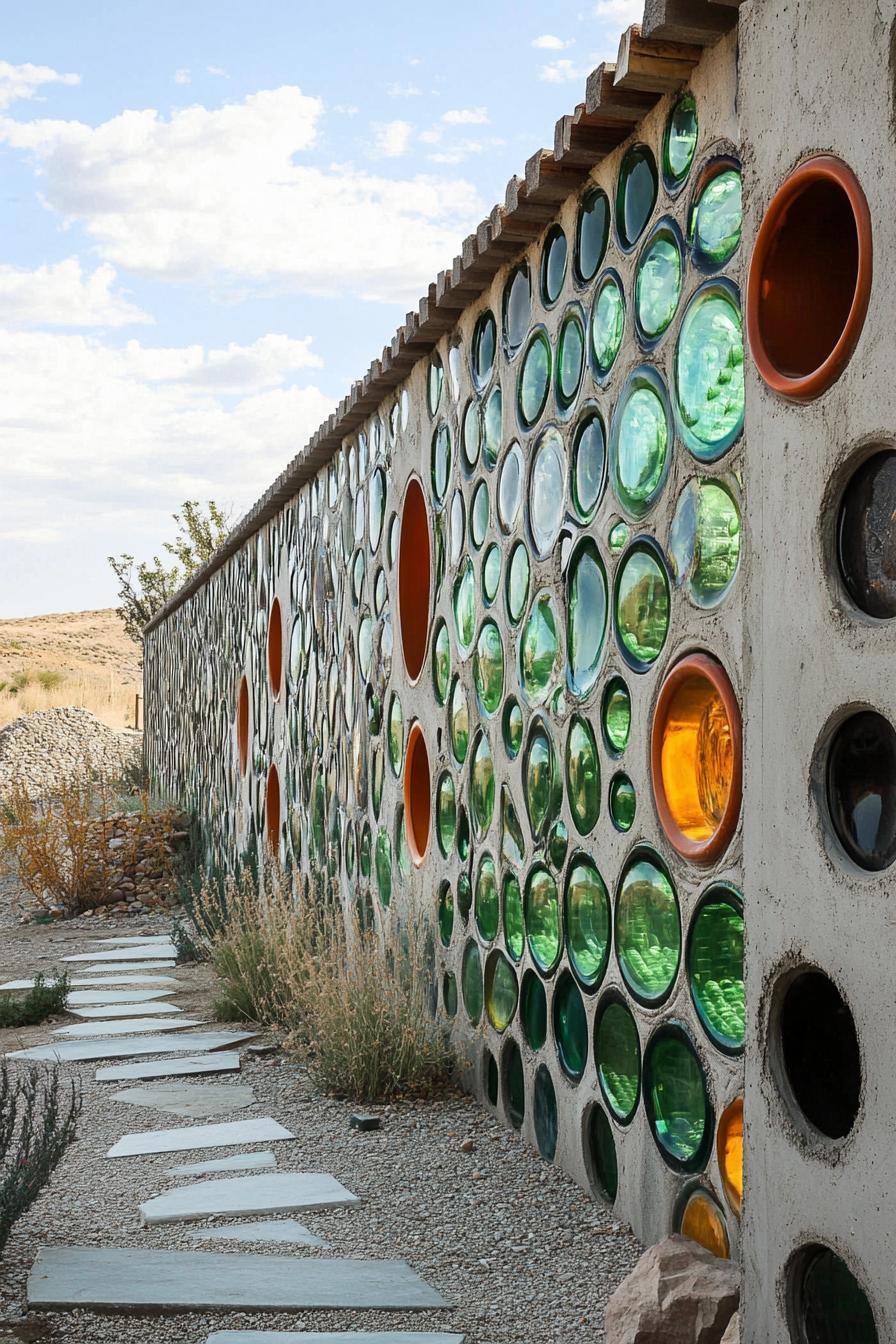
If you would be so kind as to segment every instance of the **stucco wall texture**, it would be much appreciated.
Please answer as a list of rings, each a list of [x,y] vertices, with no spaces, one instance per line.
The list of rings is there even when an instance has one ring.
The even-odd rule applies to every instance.
[[[746,1343],[896,1340],[896,1290],[887,1136],[896,1045],[889,895],[887,740],[868,719],[859,746],[847,723],[856,708],[890,716],[893,621],[867,611],[840,554],[852,520],[876,557],[887,548],[857,504],[844,524],[841,497],[857,466],[894,443],[890,257],[896,248],[893,77],[894,4],[746,0],[736,30],[701,48],[688,36],[698,0],[649,0],[644,28],[688,42],[662,52],[692,69],[553,211],[536,241],[521,249],[323,468],[146,635],[146,757],[155,790],[197,810],[214,856],[230,864],[250,845],[269,846],[311,896],[325,884],[372,911],[385,936],[409,915],[429,921],[435,950],[433,997],[457,1047],[466,1086],[650,1242],[678,1229],[744,1262],[743,1329]],[[824,156],[779,209],[776,195],[801,163]],[[756,358],[744,358],[740,295]]]

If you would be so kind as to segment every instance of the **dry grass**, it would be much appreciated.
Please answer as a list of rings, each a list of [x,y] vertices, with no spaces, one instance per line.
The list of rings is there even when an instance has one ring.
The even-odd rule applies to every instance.
[[[250,873],[202,888],[195,904],[199,925],[208,929],[212,963],[222,983],[220,1015],[267,1023],[281,1031],[286,1048],[305,1057],[314,1080],[330,1093],[361,1101],[381,1100],[398,1094],[427,1093],[450,1074],[451,1058],[445,1033],[433,1016],[430,1002],[432,974],[425,931],[413,928],[389,940],[374,926],[364,926],[354,909],[347,915],[336,900],[313,901],[304,896],[296,898],[280,871],[268,869],[259,885]]]
[[[141,690],[140,647],[128,638],[117,612],[111,609],[0,621],[0,728],[24,714],[60,706],[84,707],[113,728],[134,727],[134,696]]]

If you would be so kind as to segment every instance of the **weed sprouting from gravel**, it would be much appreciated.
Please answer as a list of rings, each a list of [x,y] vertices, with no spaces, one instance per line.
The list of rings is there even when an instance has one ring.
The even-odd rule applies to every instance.
[[[13,1077],[5,1060],[0,1062],[0,1255],[3,1250],[14,1222],[34,1201],[46,1183],[73,1138],[82,1103],[81,1092],[74,1080],[64,1084],[55,1068],[32,1068]]]
[[[58,1015],[64,1012],[69,991],[69,979],[66,973],[61,973],[48,983],[42,974],[38,973],[30,990],[22,995],[0,997],[0,1028],[16,1028],[40,1024],[49,1017]]]

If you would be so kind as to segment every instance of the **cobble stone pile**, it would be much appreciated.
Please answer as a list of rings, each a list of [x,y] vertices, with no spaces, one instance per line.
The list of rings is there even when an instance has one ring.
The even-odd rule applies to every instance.
[[[38,798],[51,797],[58,780],[62,775],[81,773],[88,769],[113,779],[139,759],[142,748],[142,734],[131,730],[115,731],[86,710],[73,707],[58,707],[22,716],[0,731],[0,796],[16,784],[23,784],[31,796]]]

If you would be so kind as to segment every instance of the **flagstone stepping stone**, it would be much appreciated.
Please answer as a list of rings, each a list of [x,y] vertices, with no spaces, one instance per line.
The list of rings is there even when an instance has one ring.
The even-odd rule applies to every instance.
[[[258,1033],[227,1032],[223,1031],[164,1036],[152,1035],[84,1041],[63,1041],[7,1053],[7,1057],[50,1062],[79,1062],[155,1054],[187,1053],[191,1051],[214,1051],[236,1045],[254,1037]],[[160,1024],[154,1022],[153,1027],[157,1029]]]
[[[78,1023],[68,1026],[54,1029],[53,1035],[67,1037],[112,1037],[129,1033],[154,1032],[173,1032],[204,1025],[201,1019],[180,1019],[176,1021],[158,1020],[151,1017],[139,1017],[118,1021],[107,1021]]]
[[[283,1219],[243,1223],[226,1226],[196,1229],[188,1233],[193,1240],[229,1240],[247,1243],[288,1243],[330,1250],[330,1245],[294,1219]]]
[[[177,1166],[167,1170],[165,1175],[172,1176],[195,1175],[225,1171],[266,1168],[274,1168],[278,1165],[273,1152],[262,1152],[236,1155],[231,1157]]]
[[[225,1308],[237,1310],[293,1310],[333,1308],[403,1310],[447,1307],[447,1302],[403,1261],[305,1257],[244,1253],[52,1247],[40,1250],[28,1279],[28,1304],[35,1309],[93,1308],[174,1311]]]
[[[94,944],[101,945],[117,945],[121,946],[134,945],[156,944],[160,943],[171,946],[171,935],[134,935],[119,937],[107,937],[89,940]]]
[[[246,1217],[295,1212],[331,1207],[342,1207],[358,1204],[360,1199],[329,1174],[317,1172],[278,1172],[249,1176],[215,1179],[176,1188],[142,1203],[139,1208],[142,1223],[149,1226],[179,1222],[194,1222],[210,1217]]]
[[[408,1332],[347,1332],[329,1333],[307,1332],[251,1331],[219,1331],[207,1337],[205,1344],[464,1344],[466,1336],[457,1334]]]
[[[109,1066],[96,1071],[95,1080],[99,1082],[123,1081],[240,1071],[240,1060],[238,1052],[223,1052],[183,1057],[175,1059],[147,1060],[131,1064]],[[174,1040],[166,1038],[165,1050],[174,1045]],[[237,1042],[242,1038],[238,1032],[231,1037]]]
[[[72,1007],[70,1000],[67,1006],[71,1015],[84,1020],[110,1020],[141,1016],[164,1016],[182,1013],[183,1009],[170,1003],[125,1002],[104,1004],[85,1007]]]
[[[251,1086],[229,1085],[187,1085],[182,1085],[133,1088],[113,1094],[110,1100],[154,1109],[190,1119],[198,1119],[245,1108],[255,1103],[255,1093]]]
[[[167,958],[163,960],[129,961],[102,963],[94,965],[82,965],[77,968],[82,975],[95,974],[116,974],[125,972],[142,971],[153,969],[174,969],[176,965],[175,959]]]
[[[291,1140],[297,1137],[273,1118],[267,1116],[203,1126],[192,1126],[127,1134],[109,1150],[106,1156],[112,1158],[201,1149],[211,1147],[240,1146],[247,1144]]]
[[[137,962],[165,957],[176,958],[176,950],[173,944],[169,941],[164,943],[144,944],[127,948],[125,955],[129,960]],[[122,956],[122,951],[111,948],[105,951],[71,954],[62,959],[67,963],[98,963],[119,961]]]
[[[124,1002],[141,1002],[165,998],[172,992],[172,988],[147,988],[139,983],[129,988],[112,988],[107,986],[129,985],[129,977],[122,977],[104,981],[77,978],[69,981],[70,987],[67,1001],[69,1005],[75,1004],[79,1005]],[[34,978],[6,982],[0,986],[0,992],[20,992],[32,989],[35,983]],[[168,977],[132,977],[137,982],[158,985],[178,986],[178,982]]]
[[[165,999],[171,990],[166,989],[146,989],[133,987],[129,989],[88,989],[70,990],[67,999],[67,1005],[70,1009],[74,1007],[124,1005],[134,1007]]]

